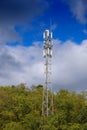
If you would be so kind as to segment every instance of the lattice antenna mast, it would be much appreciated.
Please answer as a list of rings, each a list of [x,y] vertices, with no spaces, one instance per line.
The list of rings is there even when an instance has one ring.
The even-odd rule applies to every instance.
[[[53,106],[53,98],[51,102],[52,102],[51,107],[50,107],[49,103],[50,105],[49,100],[49,99],[48,95],[49,97],[48,92],[49,87],[51,84],[51,78],[50,80],[51,72],[51,65],[52,51],[53,44],[52,39],[52,32],[49,30],[45,30],[45,32],[43,34],[44,42],[43,55],[45,62],[44,67],[45,65],[45,84],[43,88],[43,95],[42,110],[42,115],[44,115],[48,116],[51,110],[51,113],[53,113],[53,109],[50,108],[52,107],[53,108],[52,104]]]

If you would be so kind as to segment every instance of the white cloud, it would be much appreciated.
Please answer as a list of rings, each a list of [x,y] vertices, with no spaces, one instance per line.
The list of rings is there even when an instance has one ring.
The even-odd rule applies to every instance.
[[[57,48],[56,46],[54,61],[54,69],[55,67],[53,75],[54,79],[55,86],[58,86],[60,88],[64,87],[64,88],[72,90],[86,90],[87,84],[87,40],[85,40],[80,44],[82,45],[76,45],[78,44],[71,42],[73,41],[66,41],[66,42],[62,44],[58,44]]]
[[[15,46],[15,47],[3,45],[2,49],[1,47],[0,50],[0,85],[10,85],[22,83],[27,83],[29,87],[33,85],[42,84],[44,83],[44,64],[42,54],[42,49],[39,45],[38,43],[32,46],[28,47],[20,46]],[[63,41],[55,40],[54,39],[53,57],[52,64],[52,68],[53,86],[55,90],[58,90],[59,88],[63,88],[71,90],[75,90],[79,91],[86,90],[87,86],[87,40],[81,41],[83,42],[79,45],[71,41],[67,41],[64,43],[61,42]]]
[[[70,9],[73,14],[76,18],[78,20],[82,23],[86,23],[87,21],[87,0],[68,0],[68,3],[70,7]]]
[[[38,47],[40,46],[23,47],[25,46],[15,46],[15,47],[3,45],[3,46],[4,47],[0,48],[0,62],[1,60],[0,65],[0,84],[3,85],[7,85],[18,84],[22,82],[24,83],[26,82],[30,87],[33,84],[39,84],[40,80],[39,82],[40,79],[42,83],[43,78],[42,75],[43,68],[42,70],[43,67],[41,59],[41,48]]]
[[[14,42],[19,41],[19,42],[23,40],[22,39],[20,35],[15,31],[14,26],[9,26],[11,25],[5,26],[6,25],[0,27],[0,44],[5,44],[9,42],[12,42],[10,43]]]

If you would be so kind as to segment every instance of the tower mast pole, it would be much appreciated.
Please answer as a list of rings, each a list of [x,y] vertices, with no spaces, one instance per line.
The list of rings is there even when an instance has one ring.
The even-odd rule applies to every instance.
[[[52,32],[49,30],[45,30],[44,35],[43,33],[44,42],[43,55],[45,62],[45,66],[44,64],[45,68],[45,83],[43,89],[43,94],[42,109],[42,115],[45,116],[46,115],[47,116],[50,114],[48,113],[53,113],[53,96],[52,94],[51,104],[51,109],[50,111],[50,106],[49,99],[48,90],[49,86],[51,83],[50,78],[51,72],[50,68],[51,70],[51,65],[52,51],[53,44],[52,39]],[[52,90],[52,88],[50,89]],[[52,93],[52,91],[50,92]]]

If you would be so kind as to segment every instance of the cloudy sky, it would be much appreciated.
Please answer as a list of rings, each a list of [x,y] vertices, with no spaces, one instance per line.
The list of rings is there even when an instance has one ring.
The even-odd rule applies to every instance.
[[[0,85],[17,85],[21,83],[26,83],[29,88],[33,85],[44,84],[44,71],[42,51],[43,49],[43,33],[45,29],[49,29],[51,24],[51,28],[53,32],[53,43],[54,45],[53,50],[52,69],[52,73],[53,87],[55,91],[61,88],[68,89],[68,90],[85,91],[87,90],[87,0],[32,0],[2,0],[0,3]]]

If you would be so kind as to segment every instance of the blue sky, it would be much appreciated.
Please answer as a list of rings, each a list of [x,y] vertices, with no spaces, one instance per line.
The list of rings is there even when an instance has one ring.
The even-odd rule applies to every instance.
[[[86,39],[87,35],[87,34],[83,33],[85,32],[83,31],[87,29],[86,25],[87,27],[86,21],[84,24],[84,21],[80,21],[80,19],[78,20],[75,15],[74,17],[73,11],[72,13],[70,9],[70,8],[67,2],[62,0],[56,0],[52,1],[47,1],[48,6],[42,14],[36,16],[34,20],[30,24],[31,27],[22,32],[19,31],[20,34],[23,33],[22,36],[23,40],[24,39],[23,43],[29,44],[29,41],[42,40],[44,39],[42,39],[42,35],[43,31],[47,28],[50,28],[50,22],[54,27],[53,31],[54,33],[54,38],[57,38],[62,40],[65,41],[68,39],[70,39],[77,42],[79,45],[83,39]],[[38,8],[40,8],[39,6]]]
[[[79,9],[76,15],[74,12],[73,10],[75,10],[77,11],[77,8],[75,6],[80,6],[77,3],[77,2],[73,1],[71,6],[68,4],[72,1],[70,0],[50,0],[52,1],[46,0],[44,2],[40,0],[39,2],[36,0],[33,2],[27,2],[30,0],[22,0],[23,2],[23,3],[21,1],[19,0],[15,2],[10,2],[10,0],[8,0],[9,2],[9,3],[7,6],[8,18],[8,21],[11,20],[15,19],[14,27],[15,31],[19,34],[22,39],[22,41],[23,45],[28,46],[26,45],[31,45],[33,41],[41,41],[43,40],[42,35],[43,31],[47,28],[50,28],[50,22],[53,27],[54,38],[57,38],[62,40],[65,41],[68,39],[70,39],[80,44],[83,39],[86,39],[87,36],[86,31],[87,27],[86,18],[85,18],[86,16],[85,12],[81,12],[83,13],[81,17],[84,17],[78,19],[79,16],[80,18]],[[13,8],[10,7],[10,4],[14,5],[13,6]],[[16,13],[19,13],[17,17],[16,18]],[[36,12],[34,12],[34,8],[36,8]],[[74,4],[75,2],[77,5],[74,6]],[[81,0],[79,0],[78,3],[80,3]],[[23,9],[23,4],[24,2],[24,7]],[[13,13],[8,13],[11,11]],[[82,2],[83,6],[85,5]],[[4,13],[4,9],[2,9],[3,11]],[[8,9],[8,8],[12,8],[10,9]],[[18,43],[19,44],[17,41],[16,44]],[[32,4],[34,3],[35,5]],[[85,6],[84,8],[86,8]],[[72,7],[73,9],[72,11]],[[27,5],[28,4],[30,5]],[[6,12],[6,9],[5,10]],[[11,16],[12,15],[14,16]],[[84,20],[85,19],[85,22]]]
[[[20,84],[21,82],[26,83],[29,87],[33,85],[34,84],[43,84],[44,79],[43,78],[43,59],[42,55],[43,37],[43,33],[45,29],[47,29],[51,28],[53,33],[53,39],[54,43],[53,52],[53,85],[55,90],[62,88],[73,90],[81,91],[86,90],[87,82],[87,60],[86,62],[87,56],[87,1],[85,0],[77,0],[79,1],[73,0],[19,0],[2,0],[4,1],[0,1],[0,85],[7,85]]]

